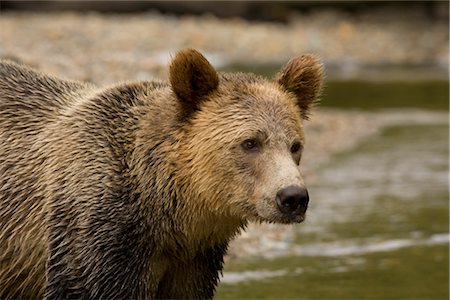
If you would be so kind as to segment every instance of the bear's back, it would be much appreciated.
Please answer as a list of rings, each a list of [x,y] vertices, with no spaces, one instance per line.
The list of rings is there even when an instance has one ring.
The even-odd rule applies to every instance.
[[[91,91],[94,87],[87,84],[73,81],[66,81],[42,74],[27,67],[6,61],[0,61],[0,127],[2,131],[7,130],[25,130],[29,131],[35,128],[37,129],[44,125],[47,121],[58,115],[58,111],[72,101]]]
[[[0,226],[1,230],[0,235],[0,298],[33,298],[37,295],[42,295],[44,283],[42,275],[45,267],[45,255],[43,251],[46,244],[45,237],[46,229],[39,215],[44,215],[45,182],[40,181],[46,158],[39,154],[40,150],[44,145],[42,134],[48,125],[59,116],[67,105],[93,90],[91,86],[81,83],[60,80],[53,77],[44,75],[29,68],[5,61],[0,61]],[[28,285],[34,287],[26,289],[22,287]],[[14,241],[20,241],[20,246]]]
[[[155,81],[123,83],[106,88],[98,88],[89,84],[63,80],[42,74],[27,67],[8,62],[0,61],[0,229],[0,299],[42,298],[45,286],[46,262],[48,255],[50,222],[58,222],[50,219],[51,211],[54,216],[61,213],[61,220],[65,215],[53,207],[60,205],[66,208],[67,216],[73,226],[78,226],[77,222],[90,212],[82,207],[92,199],[102,199],[103,205],[107,196],[120,207],[121,195],[127,192],[122,190],[121,173],[124,168],[124,147],[129,147],[134,138],[133,131],[138,122],[137,115],[146,114],[150,111],[159,118],[155,122],[163,122],[168,101],[164,95],[168,95],[168,84]],[[107,206],[104,210],[120,211]],[[50,202],[54,198],[59,202]]]

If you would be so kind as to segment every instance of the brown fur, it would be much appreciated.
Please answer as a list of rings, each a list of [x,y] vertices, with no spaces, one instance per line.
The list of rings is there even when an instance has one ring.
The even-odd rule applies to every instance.
[[[139,82],[123,84],[101,89],[88,84],[65,81],[40,74],[26,67],[6,62],[0,64],[0,299],[45,297],[49,299],[82,298],[90,299],[195,298],[212,298],[228,243],[245,225],[248,220],[276,222],[292,222],[297,220],[285,220],[270,202],[258,194],[270,179],[266,166],[294,139],[304,140],[300,115],[305,116],[321,78],[321,73],[302,72],[298,59],[287,65],[276,83],[248,74],[218,74],[198,52],[189,49],[178,53],[170,67],[170,85],[160,82]],[[245,154],[239,145],[249,134],[264,136],[266,151],[258,156]],[[303,81],[302,73],[312,85],[313,92],[303,85],[294,85],[289,75]],[[306,63],[308,70],[317,66]]]
[[[183,105],[183,111],[187,114],[186,117],[199,108],[200,100],[209,93],[216,89],[219,83],[219,78],[217,73],[208,61],[198,52],[194,50],[190,50],[186,51],[180,51],[170,64],[170,82],[173,90],[180,100]]]

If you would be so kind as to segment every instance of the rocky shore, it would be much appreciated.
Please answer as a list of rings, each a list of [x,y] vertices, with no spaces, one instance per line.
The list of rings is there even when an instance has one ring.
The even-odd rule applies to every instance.
[[[335,69],[344,74],[375,66],[403,65],[414,66],[432,66],[448,70],[448,57],[449,45],[448,18],[432,20],[419,10],[406,10],[399,12],[374,11],[370,13],[355,15],[333,10],[291,15],[288,23],[251,22],[240,19],[220,19],[211,15],[178,17],[151,12],[124,15],[89,13],[55,13],[9,12],[0,14],[0,57],[19,60],[60,76],[103,84],[124,80],[165,77],[167,61],[177,50],[186,47],[196,48],[204,52],[217,68],[232,64],[251,65],[272,64],[282,64],[292,57],[304,53],[314,53],[321,56],[329,69]]]

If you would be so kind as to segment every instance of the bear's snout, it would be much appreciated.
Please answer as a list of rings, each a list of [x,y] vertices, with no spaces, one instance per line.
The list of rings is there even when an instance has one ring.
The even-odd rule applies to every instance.
[[[308,205],[309,200],[309,196],[306,188],[292,185],[282,189],[277,193],[276,198],[276,202],[279,209],[282,213],[289,216],[303,214],[305,213]]]

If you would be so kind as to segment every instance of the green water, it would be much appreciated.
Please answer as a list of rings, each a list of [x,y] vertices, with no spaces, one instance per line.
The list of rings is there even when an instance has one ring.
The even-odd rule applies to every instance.
[[[321,103],[324,107],[354,108],[375,110],[373,109],[380,109],[406,107],[417,107],[426,109],[441,110],[449,110],[449,84],[447,80],[419,81],[404,81],[398,80],[386,82],[378,82],[358,80],[350,80],[348,81],[327,81]]]
[[[319,106],[328,107],[350,109],[378,110],[389,108],[394,108],[413,107],[436,110],[449,110],[449,84],[448,75],[441,71],[437,73],[426,68],[388,68],[379,70],[365,71],[369,73],[357,78],[353,77],[347,80],[342,80],[338,75],[326,77],[323,92]],[[235,71],[252,72],[268,78],[273,78],[275,73],[279,70],[280,66],[275,66],[271,65],[265,66],[250,67],[239,65],[226,67],[224,71]]]
[[[310,187],[310,194],[314,196],[307,222],[298,226],[296,238],[290,243],[291,251],[273,258],[252,258],[245,260],[230,260],[225,267],[225,279],[228,274],[244,274],[249,271],[259,274],[270,274],[265,278],[256,278],[220,284],[216,299],[449,299],[449,254],[448,233],[449,229],[448,146],[449,136],[448,123],[431,125],[416,125],[391,127],[352,150],[341,154],[319,169],[321,183]]]
[[[287,275],[279,277],[235,285],[220,285],[216,299],[448,299],[448,246],[442,246],[430,247],[412,247],[386,253],[380,253],[357,256],[332,258],[326,257],[290,257],[273,261],[269,264],[274,267],[302,265],[303,270],[300,274],[294,269],[289,269]]]

